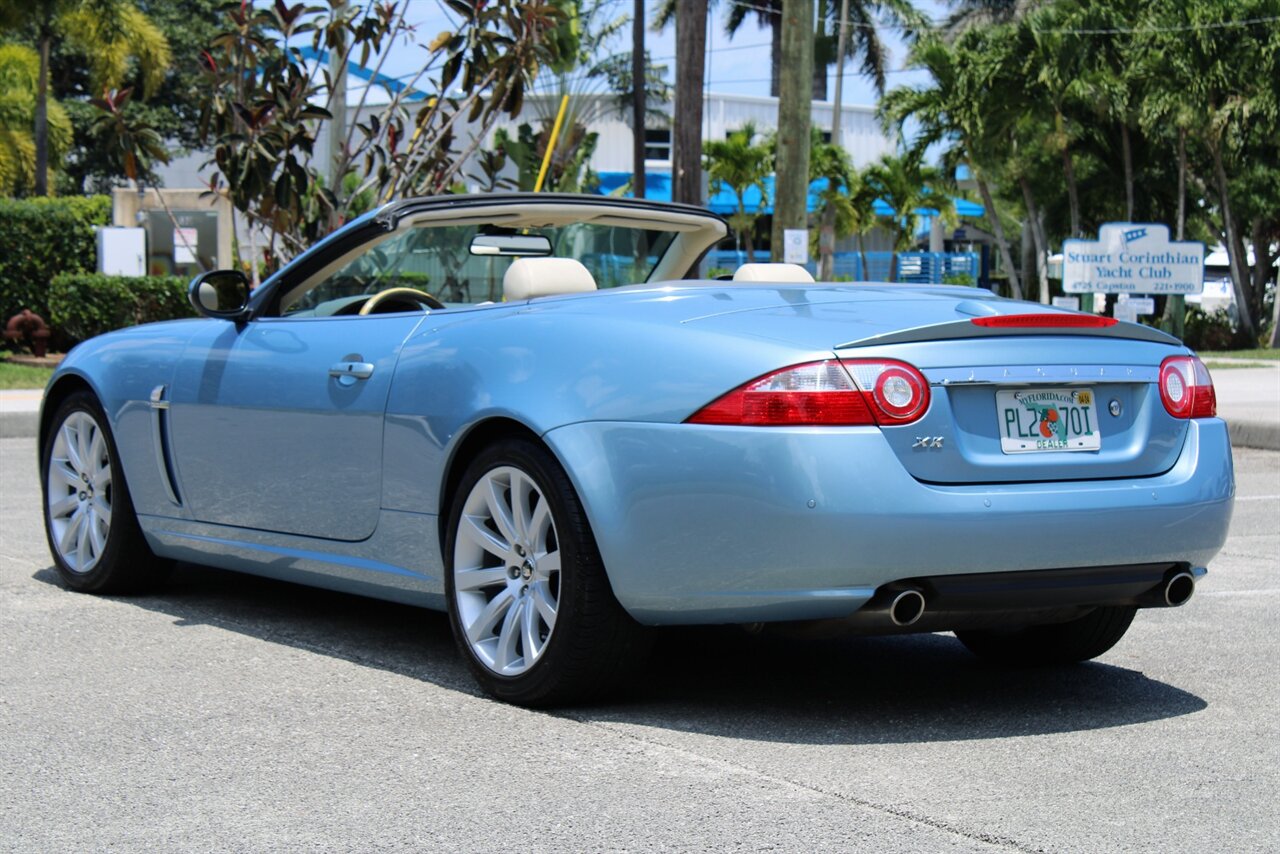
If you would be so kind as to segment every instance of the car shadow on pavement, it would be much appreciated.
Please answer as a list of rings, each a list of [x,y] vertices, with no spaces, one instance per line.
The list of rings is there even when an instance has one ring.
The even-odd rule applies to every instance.
[[[952,636],[934,634],[828,640],[799,640],[748,634],[734,626],[657,630],[654,652],[623,693],[605,703],[554,710],[553,714],[585,722],[630,724],[685,732],[786,743],[888,744],[984,739],[1091,730],[1176,717],[1208,708],[1203,698],[1127,668],[1099,662],[1060,668],[1009,670],[986,665],[967,652]],[[441,613],[183,563],[160,594],[117,599],[174,618],[174,626],[206,625],[386,671],[473,695],[480,694],[454,645],[447,617]],[[50,567],[34,574],[34,579],[60,587],[56,573]],[[1123,656],[1125,640],[1109,657]]]

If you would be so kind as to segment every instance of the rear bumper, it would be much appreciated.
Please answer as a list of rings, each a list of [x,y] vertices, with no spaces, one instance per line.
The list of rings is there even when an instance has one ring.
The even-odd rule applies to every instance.
[[[1203,568],[1224,543],[1232,511],[1234,480],[1227,427],[1220,419],[1192,421],[1178,462],[1165,474],[1149,478],[1051,483],[942,486],[919,483],[906,472],[877,428],[758,429],[716,426],[587,422],[554,429],[545,437],[571,475],[591,521],[616,596],[633,617],[650,624],[746,622],[820,619],[846,616],[867,602],[882,584],[913,577],[1174,562]]]

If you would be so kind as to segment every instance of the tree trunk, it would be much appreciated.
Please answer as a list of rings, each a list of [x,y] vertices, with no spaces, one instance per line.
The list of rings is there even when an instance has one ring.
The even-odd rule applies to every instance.
[[[780,78],[783,65],[781,14],[780,0],[771,0],[768,6],[776,11],[769,16],[770,24],[769,23],[771,41],[770,48],[771,66],[770,93],[771,97],[778,97],[781,89]]]
[[[1254,258],[1254,262],[1251,272],[1251,311],[1261,324],[1263,316],[1267,280],[1270,269],[1269,242],[1265,221],[1260,217],[1254,221],[1250,235]]]
[[[672,201],[696,205],[702,204],[701,194],[703,95],[707,17],[707,0],[681,0],[677,6],[676,21],[676,47],[677,51],[672,143],[673,186]]]
[[[778,117],[774,212],[772,234],[773,260],[782,261],[785,229],[806,228],[809,173],[811,108],[810,90],[813,62],[813,0],[784,0],[782,19],[783,53],[788,58],[782,69]]]
[[[1130,131],[1127,124],[1121,122],[1122,160],[1123,164],[1126,200],[1126,222],[1133,222],[1135,205],[1134,186],[1134,178],[1131,147]]]
[[[1184,239],[1187,160],[1186,155],[1186,140],[1187,132],[1185,128],[1179,128],[1178,133],[1177,155],[1178,195],[1175,240],[1180,242]],[[1185,296],[1178,294],[1168,296],[1163,317],[1165,328],[1176,337],[1183,338],[1185,331]]]
[[[1068,193],[1070,217],[1071,237],[1076,238],[1081,237],[1081,221],[1077,186],[1074,171],[1073,158],[1069,144],[1065,144],[1062,151],[1062,157],[1064,172]]]
[[[987,183],[983,178],[977,177],[977,184],[989,217],[992,223],[993,229],[1001,255],[1002,262],[1007,272],[1012,299],[1022,299],[1022,286],[1012,259],[1010,248]]]
[[[635,0],[633,13],[632,78],[633,89],[632,97],[633,163],[633,198],[642,199],[646,197],[645,153],[645,111],[646,111],[644,34],[645,0]]]
[[[752,236],[752,225],[747,225],[745,207],[745,203],[743,195],[739,193],[738,200],[738,209],[740,218],[739,222],[743,224],[739,231],[743,244],[746,253],[747,263],[754,263]]]
[[[36,97],[34,111],[34,127],[33,131],[35,151],[34,195],[39,196],[48,196],[48,83],[51,36],[46,32],[41,32],[38,48],[39,58],[39,66]]]
[[[1219,144],[1210,143],[1210,147],[1215,177],[1226,235],[1230,271],[1238,318],[1237,343],[1243,347],[1257,347],[1256,325],[1250,311],[1246,290],[1247,276],[1244,265],[1245,258],[1237,250],[1237,246],[1243,243],[1239,241],[1230,203],[1228,182]]]
[[[815,52],[812,75],[812,100],[821,101],[827,101],[827,71],[829,66],[824,60],[827,55],[824,51],[823,56],[818,56],[817,44],[826,38],[825,25],[826,27],[825,15],[820,13],[816,19],[816,27],[814,32]]]
[[[1025,177],[1019,179],[1030,224],[1036,257],[1036,270],[1039,289],[1039,301],[1043,304],[1050,304],[1049,287],[1047,273],[1047,255],[1039,208],[1036,203],[1029,183]]]
[[[868,260],[865,248],[864,237],[864,233],[860,230],[857,236],[858,248],[861,264],[861,281],[868,281],[869,277]]]

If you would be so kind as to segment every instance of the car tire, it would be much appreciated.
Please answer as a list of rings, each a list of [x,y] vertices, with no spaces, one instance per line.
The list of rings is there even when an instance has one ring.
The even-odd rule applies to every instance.
[[[40,467],[45,531],[57,573],[68,589],[99,594],[122,594],[148,592],[164,580],[173,563],[157,558],[150,550],[136,518],[109,423],[95,396],[85,390],[70,395],[57,409],[44,440]]]
[[[624,679],[648,649],[649,633],[625,612],[614,596],[582,504],[562,467],[544,447],[530,439],[512,438],[488,447],[469,465],[453,497],[446,532],[445,555],[448,610],[458,648],[482,688],[497,699],[523,706],[543,707],[581,701],[607,693]]]
[[[1135,616],[1136,608],[1123,606],[1105,606],[1096,608],[1084,616],[1068,622],[1033,626],[1008,631],[962,630],[955,632],[957,638],[972,652],[985,660],[1004,665],[1016,666],[1059,665],[1081,662],[1096,658],[1111,649],[1125,634]]]

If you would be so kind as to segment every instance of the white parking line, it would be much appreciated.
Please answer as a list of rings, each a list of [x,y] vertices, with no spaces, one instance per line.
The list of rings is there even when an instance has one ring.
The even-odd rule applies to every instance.
[[[1238,501],[1252,501],[1273,500],[1280,499],[1280,494],[1274,494],[1272,495],[1250,496],[1237,496],[1235,500]]]

